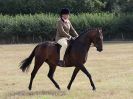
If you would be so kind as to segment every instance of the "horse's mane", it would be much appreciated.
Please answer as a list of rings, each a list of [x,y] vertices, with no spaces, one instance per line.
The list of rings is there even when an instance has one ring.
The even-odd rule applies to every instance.
[[[81,39],[81,37],[88,33],[90,33],[92,31],[96,30],[98,28],[88,28],[86,29],[81,33],[80,34],[75,40],[70,40],[69,43],[68,48],[67,46],[66,54],[69,54],[73,43],[74,42],[80,39]]]
[[[89,32],[96,30],[98,28],[88,28],[86,29],[82,32],[80,34],[75,40],[80,38],[87,33],[91,33]]]

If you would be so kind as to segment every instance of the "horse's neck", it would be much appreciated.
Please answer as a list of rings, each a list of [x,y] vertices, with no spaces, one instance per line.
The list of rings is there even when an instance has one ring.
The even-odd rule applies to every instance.
[[[75,40],[75,44],[76,43],[84,45],[87,49],[89,49],[91,44],[90,37],[89,39],[86,35],[86,33],[81,35]]]
[[[84,37],[82,33],[82,38],[81,36],[77,38],[77,39],[72,42],[71,42],[66,51],[65,55],[64,59],[65,57],[65,61],[67,65],[68,63],[68,66],[72,64],[70,63],[73,63],[73,57],[71,57],[71,55],[74,56],[78,56],[74,54],[78,54],[82,56],[80,56],[81,59],[85,59],[83,60],[86,61],[88,52],[90,47],[90,44],[92,43],[88,42],[89,40],[88,41],[86,37],[85,39],[85,35]],[[74,61],[75,59],[76,58],[80,58],[78,57],[74,57]]]

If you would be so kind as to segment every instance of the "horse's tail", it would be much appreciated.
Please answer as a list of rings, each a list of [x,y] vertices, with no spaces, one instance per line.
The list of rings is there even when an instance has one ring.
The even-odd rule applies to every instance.
[[[20,68],[23,72],[28,71],[29,68],[34,56],[35,56],[35,51],[37,47],[38,46],[36,46],[28,58],[27,58],[22,61],[21,60],[20,67]]]

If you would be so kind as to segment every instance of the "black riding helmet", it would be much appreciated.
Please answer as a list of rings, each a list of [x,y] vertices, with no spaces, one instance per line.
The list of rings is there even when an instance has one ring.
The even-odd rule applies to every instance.
[[[65,14],[70,14],[70,12],[68,8],[62,8],[60,12],[60,17],[63,22],[65,21],[62,19],[62,15]]]
[[[70,10],[67,8],[62,8],[60,12],[60,16],[62,16],[64,14],[70,14]]]

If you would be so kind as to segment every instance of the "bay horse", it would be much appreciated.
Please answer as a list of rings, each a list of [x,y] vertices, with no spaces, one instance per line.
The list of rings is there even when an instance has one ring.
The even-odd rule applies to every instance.
[[[72,75],[71,79],[67,87],[68,90],[70,90],[72,83],[74,80],[77,74],[80,70],[84,73],[85,73],[88,78],[89,78],[90,82],[91,85],[93,90],[96,90],[96,88],[93,82],[91,75],[87,70],[84,65],[87,59],[89,49],[92,43],[93,43],[94,47],[96,47],[97,51],[101,52],[103,49],[103,38],[102,29],[96,28],[92,29],[90,29],[85,32],[87,33],[83,33],[80,35],[75,40],[71,40],[69,43],[69,45],[65,53],[64,58],[65,66],[59,66],[62,67],[75,67],[75,68]],[[60,88],[58,84],[54,79],[53,77],[57,66],[60,55],[59,56],[61,45],[54,41],[48,41],[41,43],[36,46],[28,58],[27,58],[20,63],[20,68],[23,72],[27,71],[32,61],[33,57],[35,57],[35,63],[34,68],[31,74],[31,77],[28,89],[31,90],[32,88],[32,83],[35,76],[37,72],[44,62],[46,62],[49,66],[49,71],[47,76],[48,76],[51,81],[52,81],[56,88],[58,88],[60,91]]]

